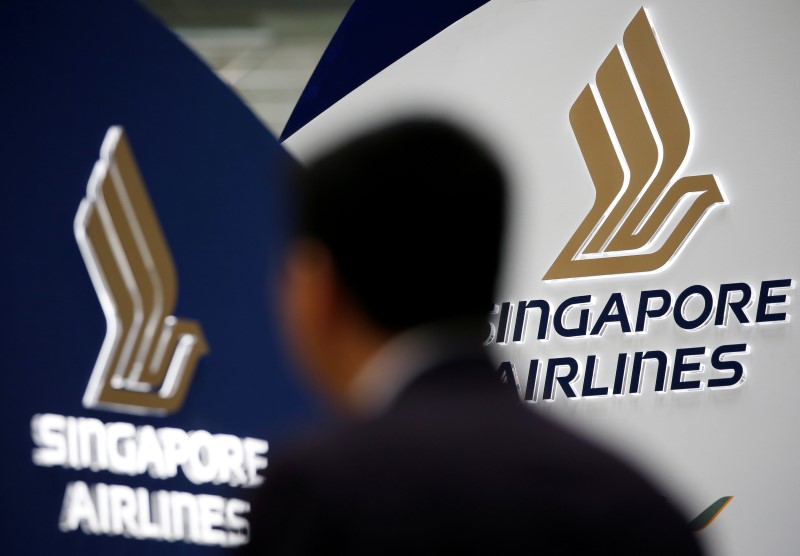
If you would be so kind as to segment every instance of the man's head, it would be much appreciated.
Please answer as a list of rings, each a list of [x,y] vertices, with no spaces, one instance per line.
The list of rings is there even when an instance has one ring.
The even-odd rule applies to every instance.
[[[504,177],[494,160],[477,142],[448,124],[426,119],[403,121],[361,136],[309,165],[296,179],[299,192],[298,218],[295,242],[289,257],[286,305],[290,336],[300,357],[329,391],[346,386],[348,372],[394,334],[421,325],[454,320],[481,322],[491,306],[500,258],[505,202]]]

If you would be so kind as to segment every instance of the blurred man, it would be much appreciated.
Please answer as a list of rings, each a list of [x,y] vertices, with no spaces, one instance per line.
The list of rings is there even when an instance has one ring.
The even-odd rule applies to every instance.
[[[253,554],[500,554],[509,553],[572,554],[690,555],[700,553],[682,517],[637,473],[616,458],[524,408],[512,387],[502,384],[481,348],[500,259],[505,199],[505,181],[495,162],[476,142],[448,125],[426,120],[409,120],[369,133],[312,164],[300,178],[299,230],[288,259],[285,294],[287,327],[295,354],[323,395],[351,419],[347,426],[270,462],[265,485],[252,507],[252,541],[246,551]]]

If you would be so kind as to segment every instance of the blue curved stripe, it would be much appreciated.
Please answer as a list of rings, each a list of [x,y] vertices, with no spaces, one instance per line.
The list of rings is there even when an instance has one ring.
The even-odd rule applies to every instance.
[[[355,0],[328,46],[305,88],[281,135],[281,141],[287,138],[349,93],[400,58],[466,15],[485,4],[489,0]]]

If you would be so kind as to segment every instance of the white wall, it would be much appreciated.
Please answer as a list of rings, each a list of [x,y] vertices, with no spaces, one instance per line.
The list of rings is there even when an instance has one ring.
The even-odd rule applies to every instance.
[[[541,279],[591,207],[595,191],[568,120],[569,110],[641,6],[635,1],[548,0],[534,1],[494,0],[421,46],[360,87],[291,137],[285,145],[303,161],[360,128],[402,112],[423,110],[453,117],[472,127],[493,145],[509,168],[513,189],[506,267],[497,303],[544,298],[555,306],[573,295],[590,294],[596,298],[595,318],[612,292],[622,292],[634,312],[642,290],[667,289],[675,296],[691,284],[705,284],[713,293],[722,283],[747,282],[756,291],[763,280],[799,278],[800,272],[798,204],[800,85],[797,57],[800,52],[800,4],[791,1],[653,0],[645,4],[693,125],[693,148],[680,176],[715,174],[728,202],[712,209],[670,264],[650,273],[546,282]],[[559,390],[553,402],[540,401],[531,405],[618,447],[665,487],[690,518],[722,496],[735,496],[717,520],[698,534],[714,555],[787,554],[795,551],[794,499],[800,492],[797,468],[800,376],[795,360],[800,333],[795,323],[708,325],[692,331],[680,329],[671,317],[653,322],[644,334],[623,334],[618,325],[609,325],[602,337],[537,340],[532,327],[525,342],[491,346],[496,361],[513,361],[524,391],[529,360],[568,356],[585,361],[590,353],[599,356],[599,384],[611,386],[617,354],[658,349],[674,356],[676,348],[746,343],[750,353],[731,356],[746,367],[746,379],[735,388],[656,393],[648,376],[642,394],[568,400]],[[772,308],[793,317],[797,308],[792,287],[774,291],[789,295],[789,303]],[[713,370],[705,356],[705,370],[684,379],[730,376]],[[746,310],[755,317],[755,305]]]

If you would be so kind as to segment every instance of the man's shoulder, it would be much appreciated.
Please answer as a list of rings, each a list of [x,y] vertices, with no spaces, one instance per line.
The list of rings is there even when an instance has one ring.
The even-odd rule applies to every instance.
[[[633,499],[657,496],[649,482],[622,460],[588,438],[541,415],[506,395],[455,386],[451,389],[437,385],[422,388],[402,399],[385,413],[372,419],[352,423],[309,438],[276,461],[275,474],[284,473],[284,468],[312,483],[321,491],[359,491],[367,476],[373,484],[388,483],[409,492],[435,484],[437,489],[458,492],[470,484],[496,494],[485,494],[488,503],[492,497],[531,508],[590,492],[597,496],[606,494],[610,497]]]
[[[345,482],[350,475],[357,480],[365,474],[380,475],[385,468],[396,477],[430,475],[442,480],[465,480],[472,473],[482,481],[516,480],[519,490],[538,482],[538,477],[555,475],[567,477],[576,483],[624,482],[629,486],[638,486],[643,480],[629,466],[588,438],[545,417],[519,401],[518,397],[503,386],[487,362],[456,362],[421,375],[384,413],[309,437],[282,458],[286,465],[308,474],[320,473]],[[498,468],[505,469],[501,475],[493,472]]]
[[[420,377],[383,415],[316,436],[277,459],[267,472],[267,483],[274,484],[274,505],[302,503],[304,515],[312,508],[314,517],[324,515],[326,527],[343,535],[354,522],[360,525],[354,535],[372,531],[375,535],[394,536],[403,530],[431,542],[462,539],[464,546],[480,548],[486,542],[488,552],[525,545],[512,532],[530,529],[545,536],[543,547],[593,550],[597,540],[613,533],[622,539],[618,554],[697,554],[684,519],[645,477],[613,454],[584,437],[532,411],[497,385],[491,369],[452,365],[446,369]],[[651,546],[654,538],[666,539],[661,547]]]
[[[527,530],[541,546],[577,554],[597,548],[599,540],[611,535],[618,539],[618,554],[697,554],[697,549],[682,516],[643,476],[614,455],[578,435],[530,411],[519,403],[487,415],[485,406],[470,411],[458,404],[431,409],[426,402],[397,408],[376,419],[334,431],[298,447],[268,472],[268,480],[286,488],[287,495],[275,499],[284,508],[301,502],[304,516],[312,507],[314,519],[324,516],[326,530],[355,535],[393,537],[403,531],[430,542],[463,542],[465,547],[500,552],[528,546],[517,532]],[[652,539],[662,539],[664,546],[653,546]]]

